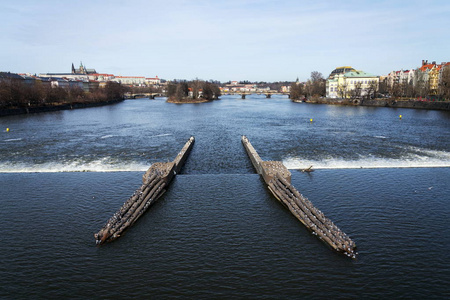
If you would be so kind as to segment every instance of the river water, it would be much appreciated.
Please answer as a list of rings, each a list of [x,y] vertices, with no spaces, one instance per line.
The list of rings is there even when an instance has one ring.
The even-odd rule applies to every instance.
[[[279,95],[267,100],[264,96],[253,95],[244,100],[237,96],[222,96],[221,100],[209,103],[182,105],[165,103],[165,99],[150,100],[146,99],[129,100],[111,106],[0,118],[0,298],[149,298],[156,299],[179,298],[297,299],[302,298],[416,298],[448,299],[450,275],[449,259],[450,233],[450,112],[360,107],[347,107],[294,103]],[[240,141],[241,135],[246,135],[263,160],[281,160],[292,171],[292,184],[356,242],[359,254],[355,260],[334,252],[304,228],[302,224],[271,196],[252,166]],[[174,180],[166,194],[122,237],[112,243],[97,248],[93,235],[140,185],[143,172],[154,162],[172,160],[192,134],[196,142],[183,170]],[[317,171],[304,174],[298,170],[312,165]]]

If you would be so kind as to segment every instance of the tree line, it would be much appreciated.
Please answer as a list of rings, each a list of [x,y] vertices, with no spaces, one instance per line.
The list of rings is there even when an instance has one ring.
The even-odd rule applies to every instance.
[[[190,81],[174,81],[170,83],[167,87],[166,92],[166,96],[168,97],[168,101],[181,102],[185,102],[203,100],[216,100],[221,94],[218,84],[209,81],[205,81],[197,79]]]
[[[0,78],[0,108],[8,108],[52,105],[78,103],[92,103],[103,102],[111,100],[120,100],[124,98],[125,88],[120,83],[112,82],[107,82],[105,88],[97,88],[87,92],[79,87],[68,87],[70,88],[54,87],[43,83],[39,80],[33,80],[34,82],[30,83],[23,80],[14,78],[10,79]]]
[[[312,71],[309,79],[304,83],[299,82],[298,80],[291,85],[290,96],[291,100],[297,100],[305,98],[313,98],[324,97],[326,94],[326,81],[321,73],[317,71]]]

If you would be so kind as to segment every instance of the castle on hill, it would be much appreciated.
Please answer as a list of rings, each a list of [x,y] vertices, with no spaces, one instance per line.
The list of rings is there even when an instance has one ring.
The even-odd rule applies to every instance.
[[[72,69],[71,74],[95,74],[97,73],[95,69],[87,69],[80,61],[80,65],[79,68],[75,69],[73,62],[72,65]]]

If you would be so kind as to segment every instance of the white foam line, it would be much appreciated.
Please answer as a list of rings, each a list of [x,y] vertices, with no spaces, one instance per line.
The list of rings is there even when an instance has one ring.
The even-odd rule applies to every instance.
[[[145,165],[137,163],[119,164],[103,164],[97,160],[96,162],[86,163],[86,164],[71,162],[73,163],[50,163],[30,165],[20,164],[0,164],[0,173],[51,173],[74,172],[124,172],[145,171],[149,168],[151,164]]]
[[[160,137],[173,135],[168,133],[166,134],[162,134],[151,136],[149,137]]]
[[[404,157],[396,158],[381,158],[370,156],[362,156],[358,159],[354,160],[346,160],[339,158],[330,158],[319,160],[304,160],[296,157],[286,158],[283,162],[288,169],[304,169],[312,165],[316,169],[353,169],[368,168],[372,169],[383,168],[429,168],[450,167],[450,153],[448,152],[436,150],[424,149],[412,146],[404,147],[408,152]]]
[[[110,138],[115,136],[113,135],[106,135],[99,138],[101,139],[105,139]]]
[[[450,167],[450,161],[448,160],[431,159],[427,160],[382,159],[363,159],[350,161],[335,159],[331,159],[319,161],[292,159],[293,158],[282,161],[288,169],[305,169],[312,165],[314,169],[368,169],[391,168],[429,168]]]

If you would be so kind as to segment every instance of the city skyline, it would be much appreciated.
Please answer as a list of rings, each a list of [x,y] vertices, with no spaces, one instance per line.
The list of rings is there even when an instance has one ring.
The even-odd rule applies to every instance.
[[[348,1],[341,3],[330,1],[315,2],[311,1],[190,1],[174,0],[165,2],[147,1],[105,1],[93,2],[83,1],[71,2],[47,1],[41,2],[25,1],[0,3],[0,16],[8,26],[1,28],[0,71],[40,73],[55,72],[67,72],[72,61],[76,66],[80,60],[89,68],[95,68],[98,72],[132,76],[158,77],[170,80],[174,78],[216,80],[224,82],[232,80],[269,81],[294,81],[297,77],[302,81],[306,80],[312,71],[319,71],[326,77],[335,67],[347,65],[378,75],[386,75],[393,70],[418,68],[422,59],[439,62],[447,61],[450,50],[450,40],[448,36],[450,4],[446,1],[377,1]]]

